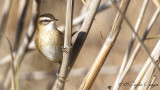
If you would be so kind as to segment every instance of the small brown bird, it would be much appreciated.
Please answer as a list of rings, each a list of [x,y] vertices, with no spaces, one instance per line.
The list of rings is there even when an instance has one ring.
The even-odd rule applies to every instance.
[[[63,52],[62,47],[63,47],[64,39],[63,33],[60,32],[57,28],[56,23],[57,19],[55,19],[55,17],[51,14],[48,13],[40,15],[37,21],[37,29],[36,42],[36,46],[39,52],[44,56],[51,61],[55,62],[59,62],[62,61],[63,56]]]

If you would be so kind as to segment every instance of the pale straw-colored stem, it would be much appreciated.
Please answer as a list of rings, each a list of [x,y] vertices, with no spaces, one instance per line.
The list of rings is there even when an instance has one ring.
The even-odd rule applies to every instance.
[[[90,89],[90,88],[97,76],[101,68],[109,53],[112,47],[113,46],[116,39],[118,35],[120,30],[122,29],[120,29],[123,19],[124,15],[122,15],[118,12],[116,16],[112,27],[110,32],[103,45],[103,46],[100,51],[98,55],[95,60],[95,61],[92,65],[92,66],[87,74],[80,87],[79,90],[86,90]],[[120,10],[122,10],[122,13],[125,14],[129,4],[130,0],[122,0],[120,6]]]
[[[4,5],[2,11],[2,18],[0,20],[1,20],[0,23],[0,33],[4,33],[6,28],[9,15],[10,11],[11,11],[11,7],[12,3],[13,0],[4,0]],[[2,35],[0,35],[0,45],[2,40]]]
[[[28,46],[35,32],[36,27],[36,23],[38,16],[39,10],[39,6],[40,0],[33,0],[32,13],[32,19],[29,26],[28,31],[25,38],[24,39],[24,40],[22,44],[19,49],[14,61],[14,65],[16,70],[14,71],[16,71],[18,66],[20,65],[22,61]],[[5,90],[8,88],[9,88],[9,84],[11,77],[11,69],[9,69],[7,75],[5,79],[4,83],[3,87],[4,85]]]
[[[140,39],[140,38],[136,32],[135,31],[131,24],[125,16],[124,19],[127,23],[131,29],[133,33],[134,33],[136,37],[139,41],[140,45],[138,45],[138,48],[141,44],[143,47],[143,48],[148,55],[151,59],[158,71],[160,74],[160,69],[159,68],[156,64],[156,63],[150,54],[149,50],[148,49],[144,43],[143,42],[146,37],[146,36],[148,33],[149,27],[150,29],[157,16],[156,12],[157,14],[157,10],[154,15],[153,16],[153,17],[150,22],[146,31],[142,39]],[[126,75],[129,69],[131,64],[132,64],[132,61],[129,61],[129,63],[127,67],[126,69],[125,67],[126,71],[125,69],[119,81],[119,83],[121,83]],[[114,4],[114,5],[118,11],[122,14],[123,14],[118,8],[118,6]],[[119,87],[119,85],[116,85],[118,88],[114,90],[117,90]],[[132,58],[134,58],[133,56]]]
[[[149,85],[145,85],[145,83],[149,83],[150,80],[152,75],[153,75],[154,71],[155,71],[155,67],[150,58],[148,58],[148,59],[143,67],[136,80],[139,81],[137,80],[141,80],[140,83],[141,84],[143,85],[141,86],[140,87],[139,85],[138,90],[146,90],[148,86]],[[159,64],[160,54],[160,39],[152,52],[152,54],[151,54],[156,62],[157,62],[157,66]],[[142,79],[139,79],[140,78]]]
[[[120,78],[122,74],[127,63],[128,57],[129,56],[133,45],[135,40],[135,35],[133,34],[129,43],[128,48],[129,49],[127,49],[122,62],[121,67],[117,76],[116,80],[114,84],[114,85],[113,89],[116,85],[118,85],[119,78]],[[146,9],[148,2],[148,0],[144,0],[140,13],[135,26],[134,29],[135,27],[135,32],[138,32],[139,28],[140,25],[144,15],[144,13]]]
[[[72,28],[72,24],[73,10],[74,0],[67,0],[66,20],[65,32],[64,41],[64,47],[65,51],[63,53],[63,58],[59,73],[59,74],[52,89],[53,90],[63,90],[64,88],[65,82],[67,77],[68,69],[70,62],[71,52],[72,48],[71,50],[71,44],[72,38],[71,40]]]
[[[17,52],[19,46],[20,40],[21,37],[24,24],[24,20],[26,16],[27,9],[29,4],[29,1],[27,0],[19,0],[19,4],[18,13],[18,22],[17,26],[15,39],[14,42],[14,46],[13,51]]]

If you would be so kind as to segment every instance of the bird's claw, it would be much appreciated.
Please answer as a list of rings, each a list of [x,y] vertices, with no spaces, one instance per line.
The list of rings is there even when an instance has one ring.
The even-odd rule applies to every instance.
[[[62,51],[66,53],[66,54],[70,52],[67,50],[67,48],[70,49],[73,47],[71,46],[66,48],[64,47],[62,47]]]

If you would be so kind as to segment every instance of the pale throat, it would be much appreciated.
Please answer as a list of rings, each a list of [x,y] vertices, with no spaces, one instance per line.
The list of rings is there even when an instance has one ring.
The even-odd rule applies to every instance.
[[[54,22],[52,22],[50,23],[45,26],[45,30],[53,30],[57,29],[56,23]]]

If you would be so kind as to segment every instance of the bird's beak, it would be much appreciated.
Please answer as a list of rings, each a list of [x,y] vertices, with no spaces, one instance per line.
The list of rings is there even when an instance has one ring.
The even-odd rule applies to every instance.
[[[55,19],[55,21],[58,21],[58,19]]]

